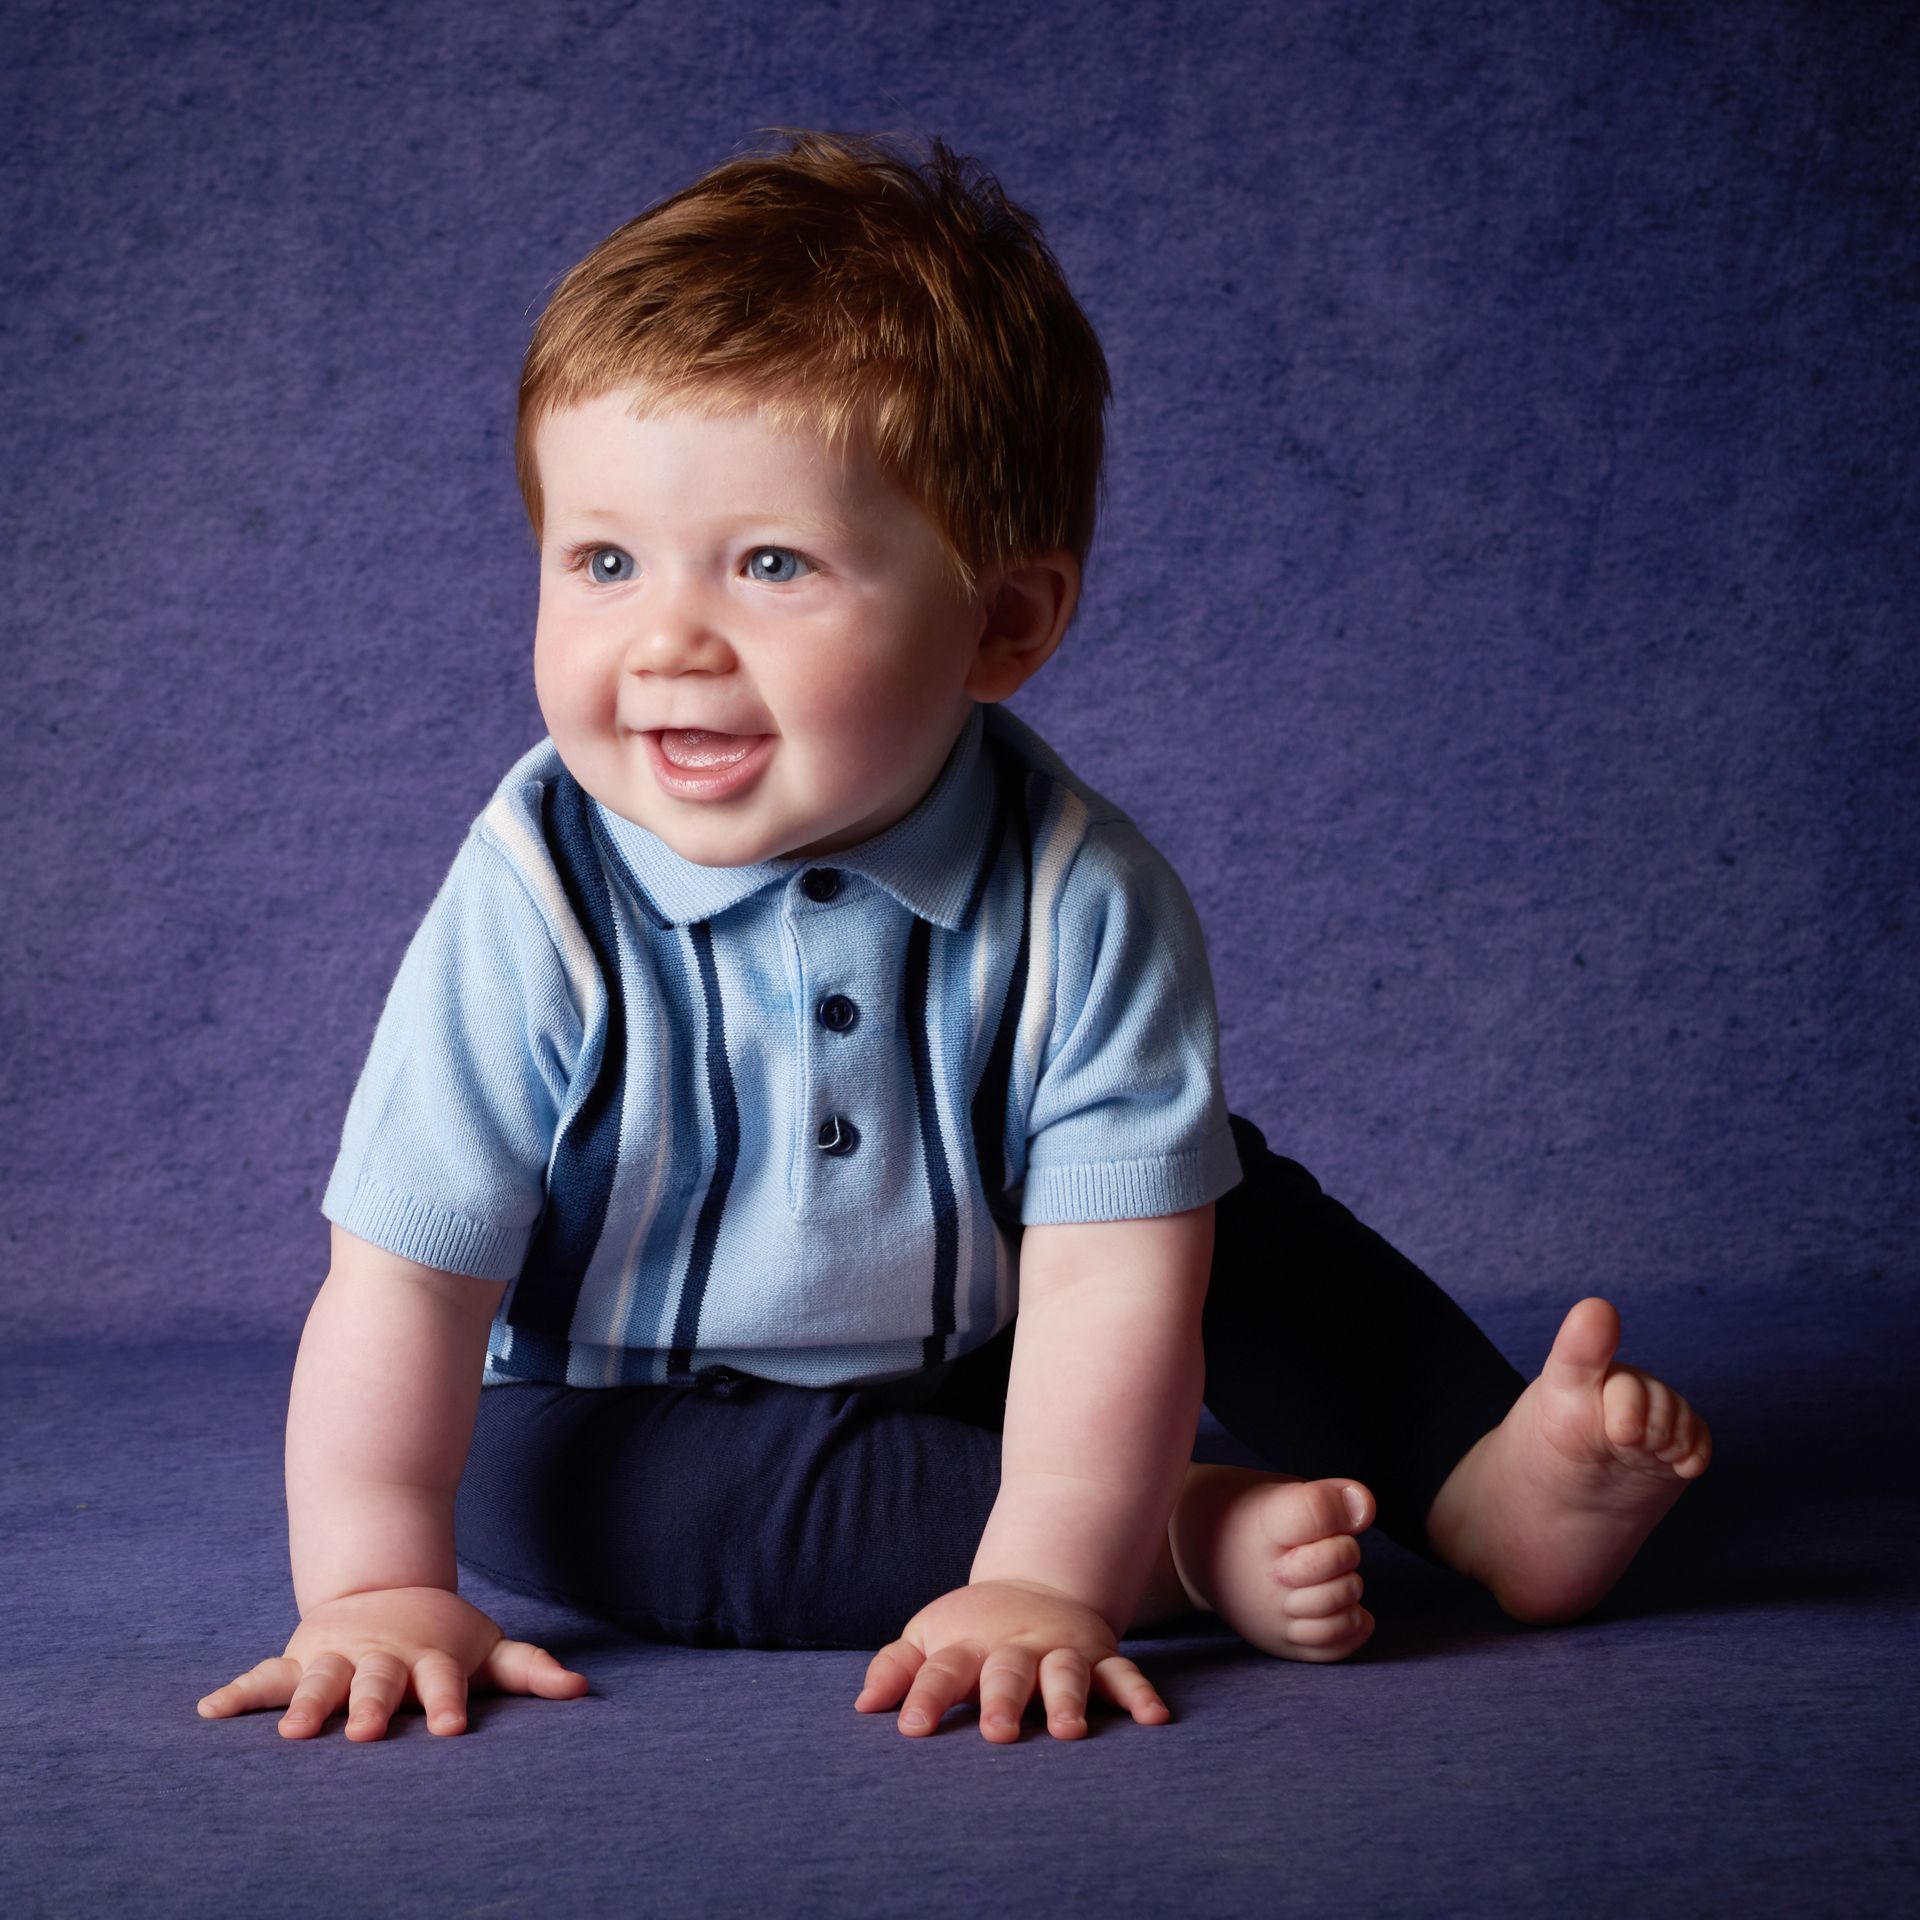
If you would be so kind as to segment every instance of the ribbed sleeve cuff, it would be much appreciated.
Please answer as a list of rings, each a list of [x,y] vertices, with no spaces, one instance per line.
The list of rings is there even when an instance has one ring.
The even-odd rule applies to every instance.
[[[1159,1217],[1184,1211],[1217,1199],[1238,1184],[1243,1174],[1230,1128],[1223,1128],[1199,1147],[1168,1156],[1094,1165],[1027,1169],[1021,1208],[1022,1224],[1077,1223]]]
[[[321,1203],[324,1216],[355,1236],[423,1265],[476,1278],[504,1281],[517,1277],[530,1236],[530,1230],[479,1221],[396,1191],[369,1177],[362,1177],[348,1189],[344,1184],[329,1185]]]

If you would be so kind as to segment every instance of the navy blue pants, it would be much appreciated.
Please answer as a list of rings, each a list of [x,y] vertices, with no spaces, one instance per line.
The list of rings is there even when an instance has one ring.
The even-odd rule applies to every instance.
[[[1013,1327],[957,1364],[930,1404],[909,1410],[875,1390],[801,1388],[732,1373],[677,1387],[580,1388],[524,1384],[485,1388],[455,1513],[460,1560],[511,1589],[560,1600],[648,1637],[713,1646],[877,1649],[929,1600],[963,1584],[998,1489],[1002,1424]],[[1244,1180],[1217,1202],[1215,1251],[1204,1318],[1206,1405],[1222,1427],[1274,1470],[1306,1478],[1350,1474],[1375,1491],[1383,1531],[1426,1554],[1425,1512],[1462,1453],[1503,1418],[1525,1383],[1460,1308],[1422,1272],[1326,1194],[1300,1164],[1273,1154],[1250,1121],[1232,1117]]]

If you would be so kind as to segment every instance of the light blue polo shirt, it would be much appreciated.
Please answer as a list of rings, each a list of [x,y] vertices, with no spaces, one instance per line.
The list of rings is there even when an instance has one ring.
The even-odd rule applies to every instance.
[[[1022,1226],[1163,1216],[1215,1200],[1241,1178],[1218,1075],[1215,1001],[1199,923],[1178,877],[1123,812],[1074,777],[1034,731],[998,705],[976,706],[933,787],[913,811],[870,841],[823,858],[703,868],[587,796],[544,739],[514,766],[470,831],[400,966],[348,1111],[322,1212],[353,1234],[434,1268],[511,1282],[491,1329],[485,1383],[533,1380],[597,1386],[682,1380],[715,1366],[809,1387],[935,1379],[1014,1315]]]

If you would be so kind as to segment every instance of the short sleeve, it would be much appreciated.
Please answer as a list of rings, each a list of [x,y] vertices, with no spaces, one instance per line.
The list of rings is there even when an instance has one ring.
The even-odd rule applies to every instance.
[[[1130,821],[1111,820],[1091,825],[1062,882],[1053,919],[1055,1007],[1029,1113],[1026,1169],[1020,1216],[1025,1224],[1159,1217],[1202,1205],[1234,1187],[1242,1176],[1219,1080],[1217,1018],[1209,965],[1197,916],[1176,873]]]
[[[552,933],[508,858],[476,828],[467,839],[404,955],[347,1112],[340,1150],[321,1204],[325,1217],[361,1238],[434,1268],[502,1281],[516,1276],[543,1208],[547,1167],[581,1043],[584,1020]]]

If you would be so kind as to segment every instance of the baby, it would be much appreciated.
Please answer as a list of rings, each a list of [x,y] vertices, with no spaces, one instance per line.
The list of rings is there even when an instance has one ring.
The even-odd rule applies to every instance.
[[[1170,1713],[1118,1639],[1206,1608],[1272,1655],[1339,1661],[1369,1638],[1355,1535],[1374,1523],[1488,1586],[1516,1619],[1569,1620],[1594,1606],[1710,1454],[1706,1425],[1662,1382],[1613,1362],[1620,1322],[1603,1299],[1574,1305],[1537,1380],[1524,1384],[1444,1295],[1223,1106],[1206,950],[1189,900],[1160,854],[1002,705],[1055,654],[1074,616],[1094,525],[1109,377],[1098,343],[1031,218],[937,141],[923,163],[874,142],[803,133],[780,152],[735,158],[610,236],[556,290],[531,343],[520,389],[519,477],[541,553],[534,677],[548,736],[511,769],[473,828],[405,956],[356,1090],[325,1199],[333,1256],[303,1333],[290,1401],[285,1464],[298,1625],[285,1649],[198,1703],[207,1718],[284,1706],[283,1734],[311,1736],[344,1704],[349,1739],[377,1739],[409,1698],[439,1734],[464,1730],[469,1684],[565,1699],[589,1684],[458,1597],[458,1555],[504,1583],[699,1644],[883,1645],[855,1705],[923,1734],[968,1700],[988,1740],[1013,1740],[1036,1690],[1055,1737],[1079,1737],[1095,1695],[1152,1724]],[[1276,1472],[1191,1464],[1201,1399]]]

